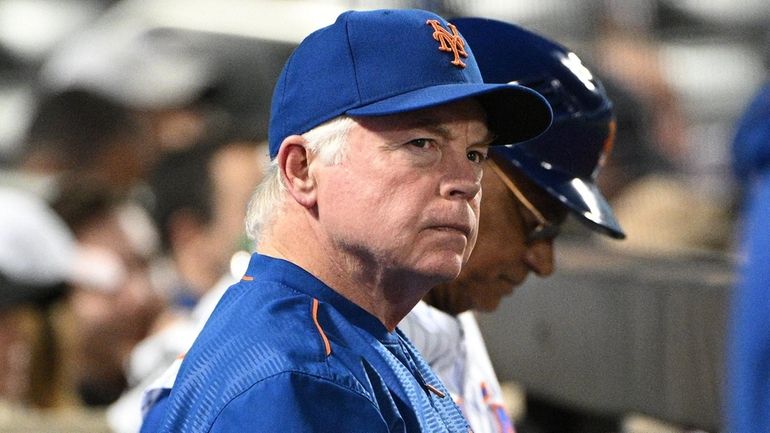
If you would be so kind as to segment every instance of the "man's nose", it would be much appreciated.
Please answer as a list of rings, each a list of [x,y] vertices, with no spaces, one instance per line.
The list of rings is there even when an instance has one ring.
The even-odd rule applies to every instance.
[[[531,243],[527,249],[524,258],[526,263],[535,274],[541,277],[545,277],[551,275],[555,269],[553,240],[539,240]]]
[[[482,171],[481,166],[469,160],[466,152],[462,151],[459,155],[455,155],[447,161],[446,168],[448,171],[441,186],[441,195],[448,198],[460,198],[468,200],[476,197],[481,192],[481,175]]]

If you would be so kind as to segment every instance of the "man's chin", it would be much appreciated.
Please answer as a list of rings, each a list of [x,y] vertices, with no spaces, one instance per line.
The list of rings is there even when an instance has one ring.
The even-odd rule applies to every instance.
[[[428,278],[435,281],[432,286],[449,282],[458,277],[464,263],[464,258],[460,255],[453,254],[455,255],[448,255],[442,258],[435,258],[422,264],[419,268],[419,272],[423,274]]]

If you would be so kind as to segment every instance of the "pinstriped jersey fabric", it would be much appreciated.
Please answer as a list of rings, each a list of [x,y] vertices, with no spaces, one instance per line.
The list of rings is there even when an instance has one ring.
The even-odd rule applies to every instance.
[[[445,389],[414,348],[400,332],[388,332],[376,318],[342,297],[305,271],[289,262],[255,254],[252,258],[246,279],[228,289],[185,359],[167,401],[163,405],[166,411],[161,432],[468,432],[467,424]]]

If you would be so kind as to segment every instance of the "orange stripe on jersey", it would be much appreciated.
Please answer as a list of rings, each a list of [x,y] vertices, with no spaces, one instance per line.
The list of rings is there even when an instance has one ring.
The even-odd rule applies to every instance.
[[[329,341],[322,328],[317,318],[319,302],[317,299],[313,298],[312,311],[312,318],[323,341],[325,349],[325,355],[328,357],[331,353],[331,349]]]
[[[442,391],[435,387],[425,382],[424,386],[427,390],[433,393],[440,398],[444,398],[446,396],[445,395]]]
[[[242,277],[242,281],[253,281],[254,279],[254,277],[247,275]]]

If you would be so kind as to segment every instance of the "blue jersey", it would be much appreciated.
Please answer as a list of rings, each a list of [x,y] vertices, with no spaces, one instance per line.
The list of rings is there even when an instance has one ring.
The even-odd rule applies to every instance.
[[[255,254],[242,281],[229,288],[184,360],[171,392],[150,413],[147,420],[158,424],[161,432],[467,432],[467,424],[446,390],[411,344],[399,331],[389,332],[378,319],[338,294],[309,273],[289,262]]]

